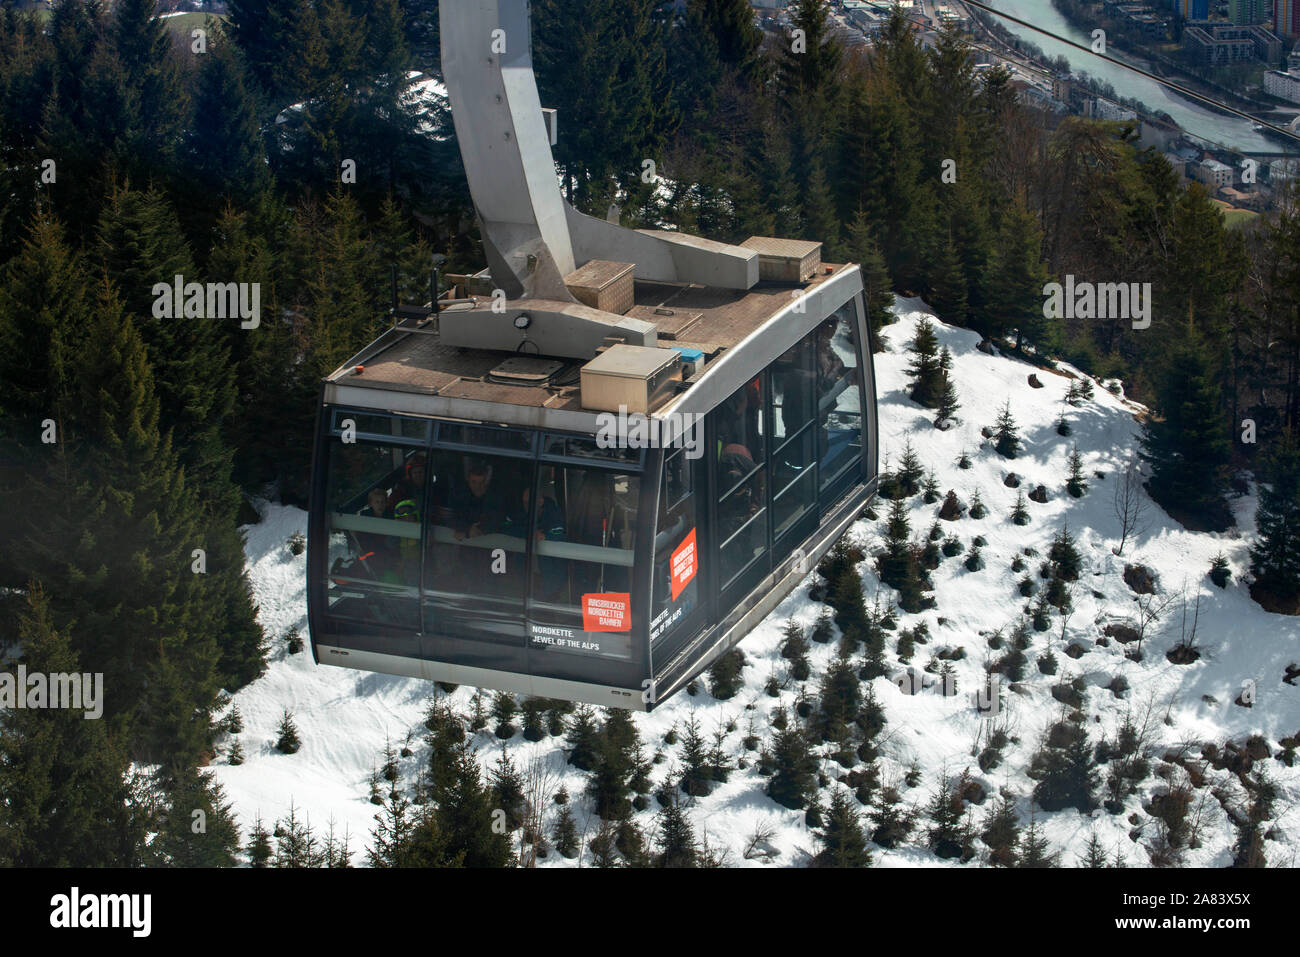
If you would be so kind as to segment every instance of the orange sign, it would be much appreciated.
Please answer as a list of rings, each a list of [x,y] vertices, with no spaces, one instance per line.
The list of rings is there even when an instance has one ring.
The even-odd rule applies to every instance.
[[[672,600],[676,600],[680,594],[696,575],[698,568],[696,538],[696,530],[692,529],[670,556],[670,567]]]
[[[582,595],[583,629],[589,632],[614,632],[631,631],[630,593],[593,593]]]

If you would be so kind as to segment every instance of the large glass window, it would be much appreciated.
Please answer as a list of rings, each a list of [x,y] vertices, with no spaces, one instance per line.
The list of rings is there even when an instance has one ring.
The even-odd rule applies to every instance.
[[[720,585],[724,590],[765,554],[767,547],[767,525],[764,420],[763,376],[759,376],[734,392],[720,408],[711,413],[717,451],[716,474]]]
[[[331,614],[341,618],[418,631],[418,589],[422,528],[419,512],[410,505],[424,494],[426,456],[423,451],[401,446],[362,441],[348,443],[336,438],[329,446],[326,503],[329,537],[327,597]]]
[[[654,596],[651,618],[651,638],[657,654],[660,650],[669,651],[677,638],[684,637],[680,630],[700,603],[701,586],[699,578],[700,558],[694,490],[694,462],[688,459],[683,449],[667,453],[664,465],[655,542],[653,585]]]
[[[522,609],[527,587],[527,526],[535,466],[531,459],[470,451],[435,450],[430,457],[431,474],[427,497],[414,504],[422,516],[427,516],[427,545],[423,568],[427,631],[449,636],[482,637],[516,641],[522,634]]]
[[[632,587],[636,526],[641,488],[639,476],[618,470],[544,462],[539,470],[531,525],[521,527],[521,534],[530,534],[533,541],[530,598],[527,614],[533,647],[630,658],[633,624]]]
[[[778,558],[784,557],[793,547],[794,539],[802,529],[801,519],[811,516],[816,507],[816,375],[814,334],[806,337],[774,362],[771,373],[773,413],[773,451],[770,468],[773,497],[772,513],[773,533]]]
[[[814,331],[814,359],[818,400],[818,453],[820,461],[820,482],[824,498],[833,496],[835,492],[842,489],[861,462],[863,423],[855,300],[849,300]]]

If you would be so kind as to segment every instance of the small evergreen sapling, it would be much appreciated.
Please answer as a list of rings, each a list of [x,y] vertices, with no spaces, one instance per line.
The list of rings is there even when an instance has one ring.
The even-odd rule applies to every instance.
[[[941,372],[937,338],[930,320],[924,317],[917,323],[915,336],[910,345],[912,360],[906,372],[910,380],[909,397],[923,407],[934,408],[938,405],[941,395],[943,377]]]
[[[733,648],[719,657],[708,670],[709,686],[710,693],[718,700],[727,700],[735,696],[743,685],[742,679],[745,657],[739,648]]]
[[[896,476],[898,487],[903,497],[909,497],[920,492],[922,480],[925,475],[925,470],[908,437],[905,443],[905,447]]]
[[[494,695],[492,713],[497,722],[495,733],[497,737],[503,740],[508,739],[514,735],[517,729],[512,720],[518,712],[518,706],[513,693],[502,691]]]
[[[292,754],[299,750],[301,744],[296,726],[289,710],[285,709],[280,723],[277,730],[278,738],[276,745],[276,749],[285,754]]]
[[[1010,404],[1008,400],[998,417],[993,436],[996,450],[998,454],[1006,458],[1015,459],[1022,445],[1015,421],[1010,408]]]
[[[1011,518],[1014,524],[1018,526],[1023,526],[1029,524],[1031,516],[1027,509],[1023,491],[1018,491],[1017,498],[1011,514]]]
[[[1209,575],[1214,584],[1222,589],[1226,588],[1231,578],[1231,569],[1226,555],[1221,552],[1212,560]]]
[[[923,495],[923,502],[926,504],[932,504],[939,500],[940,493],[938,479],[931,471],[924,480],[922,485]]]
[[[811,672],[808,656],[809,644],[802,626],[792,619],[787,624],[780,648],[780,655],[790,661],[791,676],[797,681],[807,680]],[[826,635],[825,640],[829,641],[832,632],[829,613],[824,607],[818,620],[819,627],[824,623]],[[816,628],[813,633],[816,637]]]
[[[951,375],[952,361],[950,353],[945,345],[940,354],[940,376],[938,400],[938,412],[934,425],[941,430],[945,430],[951,427],[955,422],[957,412],[960,408],[956,387]]]
[[[1068,493],[1075,498],[1081,498],[1087,492],[1087,483],[1083,470],[1082,458],[1076,445],[1068,457],[1068,474],[1066,486]]]

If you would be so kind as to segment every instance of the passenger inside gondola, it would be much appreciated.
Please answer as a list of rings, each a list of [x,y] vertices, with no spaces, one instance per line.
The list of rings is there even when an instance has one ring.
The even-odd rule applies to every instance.
[[[420,546],[418,537],[411,538],[401,537],[398,541],[398,554],[400,561],[400,583],[408,585],[418,585],[419,576]],[[418,503],[411,499],[404,499],[394,508],[394,518],[398,521],[412,523],[418,527],[421,520],[421,513]]]
[[[393,565],[397,557],[399,540],[392,536],[370,532],[356,531],[354,537],[360,564],[374,579],[382,578]],[[377,487],[370,490],[367,498],[368,504],[357,513],[360,517],[390,520],[396,518],[388,505],[388,493],[382,488]]]
[[[567,571],[564,561],[552,556],[540,555],[536,557],[533,595],[545,601],[556,601],[564,598],[567,587]],[[536,521],[532,528],[532,535],[537,544],[546,541],[565,542],[565,525],[563,513],[555,499],[544,493],[540,498]],[[523,539],[529,535],[529,517],[532,493],[530,486],[524,486],[515,507],[507,515],[504,527],[504,533]]]
[[[403,477],[396,484],[389,499],[389,506],[395,509],[398,503],[404,500],[414,501],[418,506],[422,506],[425,492],[427,457],[424,453],[417,453],[409,458],[405,464]]]
[[[465,467],[465,485],[453,492],[450,503],[452,528],[457,539],[473,538],[499,531],[506,510],[500,497],[492,487],[493,467],[482,459],[471,459]]]

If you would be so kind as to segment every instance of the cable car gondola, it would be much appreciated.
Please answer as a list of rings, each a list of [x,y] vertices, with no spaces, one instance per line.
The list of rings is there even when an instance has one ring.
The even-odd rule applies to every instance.
[[[649,711],[732,647],[785,597],[861,511],[875,490],[877,453],[875,389],[859,268],[822,263],[819,243],[755,237],[735,247],[668,231],[631,230],[580,214],[564,201],[553,173],[554,116],[541,109],[532,72],[527,0],[482,0],[440,7],[443,70],[489,265],[422,309],[394,309],[394,326],[325,379],[317,428],[308,541],[308,623],[316,663]]]

